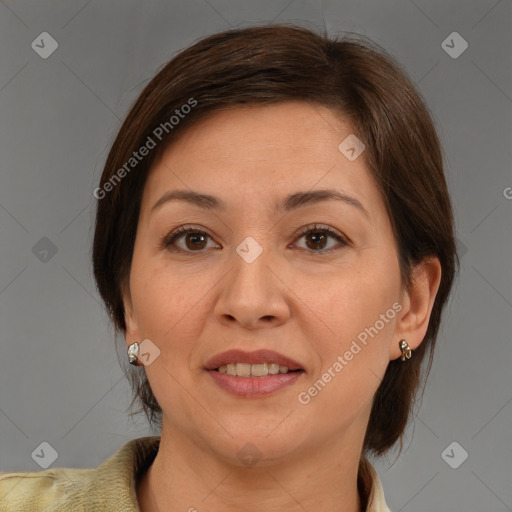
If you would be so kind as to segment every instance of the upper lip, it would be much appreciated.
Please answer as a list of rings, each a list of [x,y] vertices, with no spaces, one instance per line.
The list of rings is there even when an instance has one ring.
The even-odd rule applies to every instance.
[[[274,363],[288,367],[289,370],[301,370],[303,369],[299,363],[290,358],[271,350],[264,349],[248,352],[238,349],[232,349],[218,354],[209,359],[205,365],[206,370],[214,370],[224,365],[231,363],[245,363],[249,364],[270,363]]]

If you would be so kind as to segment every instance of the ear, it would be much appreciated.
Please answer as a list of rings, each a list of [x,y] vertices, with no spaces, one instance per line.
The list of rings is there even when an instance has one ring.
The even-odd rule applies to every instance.
[[[121,285],[121,291],[123,302],[126,329],[125,334],[125,340],[128,347],[133,342],[141,340],[139,327],[133,307],[129,286],[128,279],[125,279]]]
[[[417,348],[423,340],[427,331],[431,313],[436,295],[441,281],[441,266],[438,257],[428,257],[414,267],[412,278],[412,285],[411,290],[404,290],[402,294],[402,299],[401,303],[403,307],[399,318],[397,322],[392,346],[390,348],[390,360],[396,359],[401,356],[401,351],[398,342],[404,338],[413,350]]]

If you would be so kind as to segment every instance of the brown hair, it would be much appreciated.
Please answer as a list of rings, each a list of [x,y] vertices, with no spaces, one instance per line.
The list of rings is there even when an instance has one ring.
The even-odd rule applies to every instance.
[[[186,128],[210,112],[243,104],[273,104],[284,101],[297,100],[331,108],[349,120],[357,136],[367,147],[362,155],[382,194],[392,224],[398,252],[402,282],[410,288],[412,266],[428,256],[438,256],[442,270],[441,280],[424,340],[405,364],[399,359],[390,362],[375,396],[362,452],[384,455],[399,439],[402,451],[402,437],[410,415],[420,380],[420,369],[426,350],[430,348],[427,377],[430,371],[442,311],[448,298],[459,262],[455,246],[453,213],[444,173],[441,148],[432,118],[418,91],[405,73],[389,54],[375,43],[356,35],[332,38],[298,26],[282,24],[230,30],[207,37],[182,51],[166,64],[143,90],[128,114],[108,155],[98,190],[110,182],[109,191],[98,200],[93,250],[94,274],[98,288],[117,332],[126,330],[121,290],[129,274],[142,194],[148,171],[167,146]],[[138,398],[151,425],[161,427],[162,411],[152,392],[145,371],[125,365],[135,395],[131,405]],[[165,126],[157,146],[130,172],[124,172],[121,180],[119,171],[150,138],[155,139],[155,128]],[[180,111],[185,104],[194,106]],[[176,123],[178,110],[183,114]]]

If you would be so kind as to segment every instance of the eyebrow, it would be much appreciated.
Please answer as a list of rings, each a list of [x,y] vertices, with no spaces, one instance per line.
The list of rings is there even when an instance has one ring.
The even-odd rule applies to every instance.
[[[307,205],[316,203],[327,200],[336,200],[344,202],[359,209],[368,219],[370,215],[359,200],[346,194],[333,189],[323,189],[304,192],[296,192],[285,197],[282,201],[275,204],[274,209],[278,212],[287,212]],[[174,201],[184,201],[201,208],[210,210],[225,211],[227,206],[221,199],[214,196],[187,190],[175,190],[166,192],[152,207],[150,213],[152,213],[161,206],[166,203]]]

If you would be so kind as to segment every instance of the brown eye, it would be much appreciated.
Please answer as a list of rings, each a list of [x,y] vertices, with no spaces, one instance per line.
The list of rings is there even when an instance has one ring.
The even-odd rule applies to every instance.
[[[161,240],[160,247],[175,252],[202,252],[207,246],[208,240],[212,238],[205,232],[193,227],[184,227],[182,226]],[[299,235],[306,240],[306,251],[320,254],[329,253],[338,248],[335,246],[326,248],[329,239],[335,239],[342,247],[348,245],[348,241],[342,236],[330,228],[313,225],[302,229]],[[180,246],[177,242],[183,239],[185,243]]]
[[[330,238],[334,239],[343,246],[348,245],[348,242],[340,235],[328,227],[320,227],[316,225],[312,227],[309,226],[300,231],[300,238],[304,238],[306,241],[306,249],[311,252],[328,253],[332,251],[333,247],[325,249],[327,243]]]
[[[322,232],[311,231],[306,235],[306,239],[307,239],[311,240],[311,244],[307,244],[309,248],[314,249],[320,249],[324,248],[326,242],[329,236]]]
[[[161,248],[166,248],[170,250],[189,252],[200,252],[206,247],[207,241],[210,238],[208,234],[196,228],[190,227],[187,228],[181,227],[169,235],[164,237],[161,244]],[[184,240],[184,246],[177,245],[176,242],[182,239]]]
[[[187,247],[192,250],[197,249],[201,249],[205,247],[205,239],[208,236],[200,233],[189,233],[184,236],[185,243]]]

